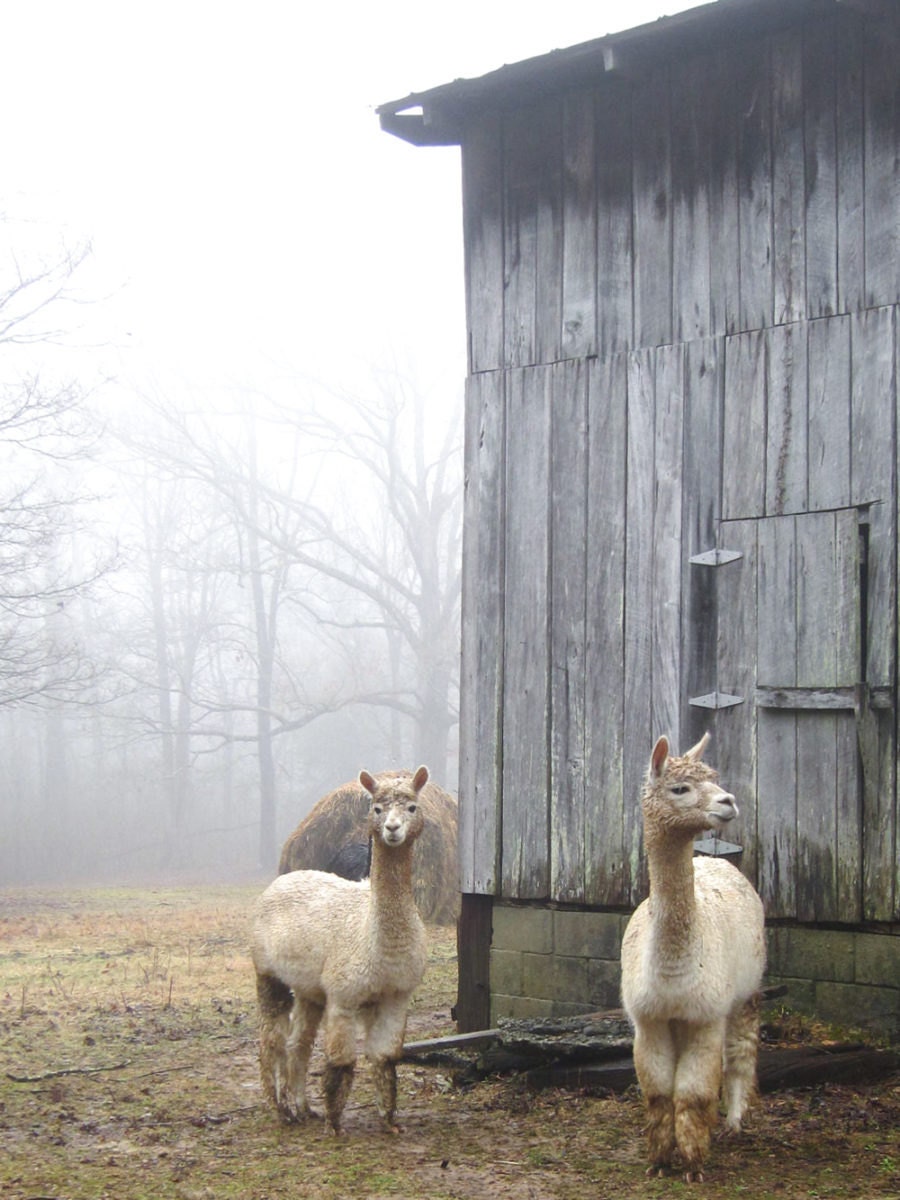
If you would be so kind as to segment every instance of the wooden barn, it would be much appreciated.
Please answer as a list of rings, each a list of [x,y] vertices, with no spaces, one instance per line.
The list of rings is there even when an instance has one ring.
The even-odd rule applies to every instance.
[[[460,818],[463,903],[459,1026],[483,1028],[500,1015],[562,1015],[617,1004],[620,933],[646,888],[638,796],[654,738],[665,731],[682,750],[710,729],[712,760],[742,809],[733,838],[768,910],[770,981],[787,981],[791,1006],[900,1033],[900,830],[897,794],[897,349],[900,264],[900,4],[895,0],[719,0],[655,23],[406,97],[378,109],[383,128],[418,145],[460,145],[463,179],[468,345]]]

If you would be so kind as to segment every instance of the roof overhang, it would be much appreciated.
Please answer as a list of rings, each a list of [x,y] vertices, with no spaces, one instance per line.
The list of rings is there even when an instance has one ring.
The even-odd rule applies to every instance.
[[[638,77],[671,58],[730,43],[831,12],[838,6],[871,10],[873,0],[714,0],[695,8],[631,29],[504,67],[477,78],[459,80],[380,105],[376,110],[384,130],[417,146],[460,145],[468,119],[475,113],[489,107],[503,107],[546,94],[560,92],[616,76]]]

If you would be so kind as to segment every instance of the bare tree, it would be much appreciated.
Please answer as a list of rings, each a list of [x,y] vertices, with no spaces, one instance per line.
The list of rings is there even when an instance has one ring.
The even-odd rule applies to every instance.
[[[62,336],[58,310],[67,302],[77,302],[71,280],[89,251],[88,246],[73,254],[64,252],[50,263],[27,270],[13,257],[0,265],[0,349],[6,369],[0,380],[0,675],[0,705],[69,698],[79,690],[91,670],[77,638],[56,615],[103,573],[108,563],[100,560],[74,567],[71,539],[78,528],[77,508],[80,495],[69,468],[88,453],[94,439],[81,388],[35,365],[45,351]]]

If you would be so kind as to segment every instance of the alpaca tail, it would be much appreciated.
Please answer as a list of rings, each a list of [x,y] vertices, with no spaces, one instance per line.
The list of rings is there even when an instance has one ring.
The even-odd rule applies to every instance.
[[[759,1025],[759,994],[744,1002],[733,1011],[729,1018],[726,1031],[723,1068],[723,1097],[726,1108],[726,1127],[730,1132],[740,1131],[742,1119],[756,1092],[756,1073]]]

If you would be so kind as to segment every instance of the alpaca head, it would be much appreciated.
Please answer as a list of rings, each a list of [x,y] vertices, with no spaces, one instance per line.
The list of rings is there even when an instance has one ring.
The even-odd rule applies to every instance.
[[[359,782],[371,797],[368,819],[369,832],[373,839],[380,840],[385,846],[394,848],[414,841],[423,830],[424,820],[417,795],[428,780],[428,769],[421,765],[413,776],[403,775],[374,777],[366,770],[360,771]]]
[[[649,837],[682,833],[687,840],[707,830],[716,831],[738,815],[738,809],[733,796],[719,786],[717,772],[702,761],[701,757],[711,737],[707,732],[699,742],[682,756],[670,756],[669,740],[664,736],[658,739],[653,749],[642,797],[645,828]]]

